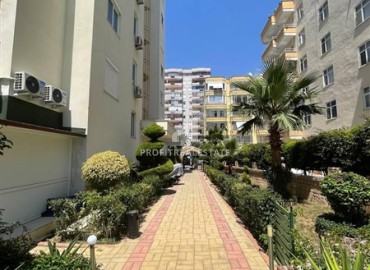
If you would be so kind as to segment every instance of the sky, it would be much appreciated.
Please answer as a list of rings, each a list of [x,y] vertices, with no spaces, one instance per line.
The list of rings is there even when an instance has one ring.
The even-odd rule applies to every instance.
[[[260,1],[242,0],[166,0],[165,49],[165,68],[181,68],[185,69],[201,67],[211,67],[213,76],[221,76],[228,77],[240,75],[258,74],[262,64],[261,57],[265,47],[261,42],[260,35],[267,21],[268,17],[278,6],[279,0],[264,0]]]

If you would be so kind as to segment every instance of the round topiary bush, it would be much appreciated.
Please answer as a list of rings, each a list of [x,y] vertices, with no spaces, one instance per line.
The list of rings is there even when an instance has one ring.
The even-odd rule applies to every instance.
[[[89,189],[93,189],[99,191],[97,192],[102,192],[111,188],[127,180],[129,176],[130,172],[130,168],[127,159],[123,156],[117,152],[107,151],[105,152],[98,153],[92,156],[83,164],[82,169],[82,176],[83,180],[87,183]]]
[[[165,135],[165,131],[164,128],[155,123],[152,124],[144,128],[143,133],[146,136],[151,139],[152,142],[154,142],[158,140],[158,138],[163,137],[161,136]]]
[[[323,193],[327,198],[332,208],[336,214],[344,218],[350,222],[356,224],[360,223],[364,221],[365,215],[364,207],[370,203],[370,181],[364,177],[354,173],[351,172],[347,173],[341,173],[331,174],[325,177],[320,186]]]

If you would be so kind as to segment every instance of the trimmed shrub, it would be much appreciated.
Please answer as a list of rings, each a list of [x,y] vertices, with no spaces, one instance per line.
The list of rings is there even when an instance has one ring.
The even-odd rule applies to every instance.
[[[75,222],[80,218],[81,218],[81,214],[79,210],[81,203],[81,195],[83,194],[79,194],[76,198],[63,198],[51,200],[49,203],[55,217],[56,226],[56,230],[59,232],[66,230],[69,226]]]
[[[322,192],[327,198],[331,206],[336,213],[350,222],[358,224],[364,221],[365,216],[364,207],[370,203],[370,181],[364,177],[354,173],[337,173],[326,176],[320,185]]]
[[[165,144],[162,142],[145,142],[139,146],[136,151],[136,157],[142,167],[153,167],[158,166],[158,165],[163,163],[164,160],[166,160],[166,156],[165,158],[162,153],[161,148],[162,150]]]
[[[164,186],[164,181],[157,175],[147,175],[146,178],[145,176],[141,182],[141,183],[148,184],[152,186],[153,186],[155,194],[155,195],[159,195],[161,191],[161,190]]]
[[[150,175],[156,175],[160,177],[163,177],[171,173],[173,169],[173,163],[172,161],[168,159],[167,162],[162,165],[140,172],[138,173],[139,177],[143,178]]]
[[[271,152],[270,147],[268,144],[264,143],[259,143],[257,144],[250,144],[244,145],[240,151],[238,151],[238,160],[245,163],[250,167],[252,167],[252,163],[255,162],[258,168],[264,170],[270,167],[271,165]]]
[[[102,192],[114,187],[118,184],[123,183],[128,179],[130,172],[130,168],[127,159],[123,156],[117,152],[107,151],[105,152],[99,153],[92,156],[83,164],[82,169],[82,176],[83,180],[87,183],[89,189],[97,190],[98,192]]]
[[[164,128],[155,123],[152,124],[144,128],[143,133],[146,136],[151,139],[152,142],[154,142],[158,140],[158,138],[163,137],[161,136],[165,135],[165,131]]]
[[[351,167],[346,170],[349,170],[358,173],[365,176],[370,176],[370,168],[369,164],[370,156],[370,119],[367,119],[365,124],[359,126],[352,129],[353,143],[353,149],[352,151],[354,159]]]

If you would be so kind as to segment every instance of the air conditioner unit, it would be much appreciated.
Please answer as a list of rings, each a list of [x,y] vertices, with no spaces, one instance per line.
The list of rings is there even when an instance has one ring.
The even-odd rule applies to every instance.
[[[135,86],[134,89],[134,97],[137,98],[141,98],[142,96],[142,90],[140,86]]]
[[[136,36],[135,39],[135,46],[137,50],[139,50],[143,49],[143,41],[142,37],[138,36]]]
[[[144,4],[144,0],[136,0],[137,4],[139,5]]]
[[[15,96],[16,95],[28,95],[34,97],[40,97],[44,98],[45,92],[45,82],[23,71],[19,72],[15,72],[14,89]]]
[[[45,96],[44,102],[47,103],[57,106],[66,107],[67,103],[67,92],[64,91],[54,87],[55,86],[50,85],[46,85]]]

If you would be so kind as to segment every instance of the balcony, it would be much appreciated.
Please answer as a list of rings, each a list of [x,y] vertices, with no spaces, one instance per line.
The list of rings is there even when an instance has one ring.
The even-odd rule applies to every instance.
[[[293,48],[288,48],[286,49],[282,52],[282,53],[279,58],[282,59],[293,61],[297,61],[298,59],[298,54],[297,49]]]
[[[282,0],[279,4],[279,5],[274,14],[276,24],[283,24],[287,23],[289,18],[294,14],[295,7],[294,0]]]
[[[296,34],[296,26],[294,25],[284,25],[279,32],[276,37],[276,45],[279,47],[285,47],[295,38]]]
[[[261,39],[264,44],[268,44],[268,43],[276,33],[278,31],[274,15],[270,15],[268,20],[261,34]]]
[[[226,122],[227,120],[227,118],[225,117],[206,117],[205,121],[208,122]]]
[[[227,107],[228,106],[224,103],[207,103],[206,105],[205,103],[205,108],[210,109],[226,109]]]
[[[183,84],[181,83],[165,83],[165,89],[181,89],[183,88]]]
[[[175,76],[165,76],[165,80],[169,82],[181,82],[183,77],[179,75]]]
[[[192,106],[192,108],[197,108],[205,106],[204,105],[204,103],[200,102],[202,103],[194,103],[193,101]]]
[[[275,39],[272,39],[269,44],[266,48],[262,56],[263,61],[266,61],[268,59],[275,58],[279,55],[277,46],[276,41]]]

